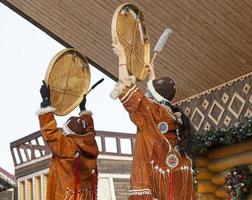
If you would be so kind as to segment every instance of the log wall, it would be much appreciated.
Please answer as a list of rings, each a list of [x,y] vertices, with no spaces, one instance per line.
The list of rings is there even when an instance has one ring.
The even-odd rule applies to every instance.
[[[231,146],[223,147],[218,147],[210,150],[203,155],[197,156],[196,162],[196,166],[198,170],[197,178],[198,180],[198,199],[201,200],[209,199],[213,200],[218,199],[228,199],[229,196],[225,187],[225,177],[227,173],[228,169],[238,166],[247,165],[252,173],[252,139],[250,139],[245,141]],[[250,190],[250,193],[247,198],[248,200],[252,200],[252,190]]]

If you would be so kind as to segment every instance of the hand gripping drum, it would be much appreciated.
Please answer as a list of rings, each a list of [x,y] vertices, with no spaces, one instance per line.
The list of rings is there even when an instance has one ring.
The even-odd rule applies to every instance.
[[[127,63],[127,67],[130,74],[134,74],[137,79],[141,81],[145,79],[148,74],[148,67],[150,60],[150,45],[145,26],[144,25],[143,13],[133,4],[126,3],[119,6],[115,11],[112,20],[111,28],[112,42],[116,44],[118,42],[124,47],[126,55]]]

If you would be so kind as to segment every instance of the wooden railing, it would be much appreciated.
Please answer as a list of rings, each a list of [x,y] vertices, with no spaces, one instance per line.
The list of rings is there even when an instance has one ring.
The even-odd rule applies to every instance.
[[[97,131],[96,134],[96,140],[99,148],[100,154],[109,155],[128,156],[132,156],[134,146],[135,138],[135,134],[122,133],[114,132]]]
[[[10,147],[13,160],[15,167],[22,164],[51,154],[50,150],[46,142],[44,141],[40,131],[31,134],[25,137],[10,143]],[[96,131],[96,139],[99,149],[101,155],[129,156],[132,156],[133,151],[135,134],[121,133],[114,132]]]

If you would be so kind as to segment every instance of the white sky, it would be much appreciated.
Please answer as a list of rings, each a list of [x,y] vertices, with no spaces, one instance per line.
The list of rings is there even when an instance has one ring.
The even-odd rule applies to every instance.
[[[39,108],[41,100],[39,90],[48,65],[53,56],[64,47],[52,38],[5,6],[0,3],[0,124],[1,128],[0,151],[0,166],[14,174],[14,167],[9,147],[10,142],[14,141],[39,130],[39,123],[35,111]],[[92,91],[87,98],[87,109],[92,109],[96,130],[133,133],[135,132],[135,127],[130,121],[127,113],[118,100],[112,100],[108,95],[116,83],[108,77],[91,66],[91,85],[101,78],[105,78],[104,82]],[[80,109],[76,108],[71,114],[63,117],[56,117],[59,127],[72,115],[77,115]]]

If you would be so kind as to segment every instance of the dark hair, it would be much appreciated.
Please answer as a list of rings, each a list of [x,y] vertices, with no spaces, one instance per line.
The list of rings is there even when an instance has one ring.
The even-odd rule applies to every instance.
[[[180,126],[179,130],[179,134],[180,140],[178,144],[180,151],[180,152],[185,154],[191,158],[193,157],[192,152],[192,139],[191,124],[189,119],[179,107],[174,107],[176,106],[171,105],[171,110],[174,112],[180,112],[181,114],[182,125]]]

